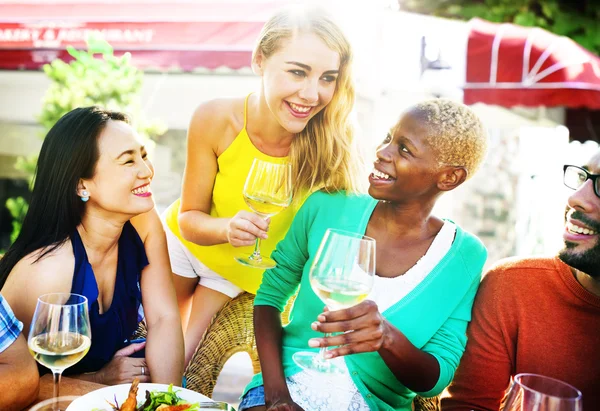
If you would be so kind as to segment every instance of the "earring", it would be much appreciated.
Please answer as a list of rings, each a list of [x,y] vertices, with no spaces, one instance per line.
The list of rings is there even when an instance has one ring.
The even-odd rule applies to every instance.
[[[82,190],[82,194],[81,201],[86,202],[89,200],[89,194],[88,192],[84,190],[83,192]]]

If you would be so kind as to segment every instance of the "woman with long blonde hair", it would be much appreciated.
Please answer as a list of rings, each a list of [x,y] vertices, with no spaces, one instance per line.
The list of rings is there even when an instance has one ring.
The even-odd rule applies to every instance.
[[[341,30],[321,9],[293,8],[279,11],[267,21],[260,34],[252,58],[252,69],[262,78],[260,90],[245,97],[216,99],[201,104],[192,117],[188,131],[187,157],[181,199],[172,204],[164,214],[171,260],[185,335],[186,364],[190,360],[212,317],[229,300],[244,291],[255,293],[262,280],[262,270],[241,265],[233,257],[241,252],[239,248],[252,246],[257,238],[262,239],[261,250],[267,256],[285,235],[296,212],[308,194],[317,190],[358,192],[360,157],[356,150],[353,128],[349,119],[355,96],[351,73],[352,55],[351,46]],[[267,221],[251,212],[244,201],[242,191],[246,177],[255,158],[276,163],[292,163],[294,200],[291,206]]]

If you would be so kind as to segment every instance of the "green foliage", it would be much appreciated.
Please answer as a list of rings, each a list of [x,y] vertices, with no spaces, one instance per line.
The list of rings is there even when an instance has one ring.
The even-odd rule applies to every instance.
[[[141,135],[146,138],[160,135],[166,131],[162,124],[145,122],[141,114],[141,106],[140,95],[143,79],[143,73],[131,65],[131,55],[127,53],[120,57],[114,56],[112,47],[104,40],[97,38],[93,38],[87,41],[88,50],[77,50],[72,47],[67,47],[68,52],[75,60],[68,64],[60,60],[56,60],[42,68],[52,82],[43,99],[43,108],[37,120],[45,127],[46,133],[56,122],[63,115],[75,108],[95,105],[129,114],[136,123],[136,127]],[[99,53],[103,58],[94,58]]]
[[[525,26],[538,26],[556,34],[569,37],[587,49],[600,55],[600,1],[592,0],[580,0],[576,1],[566,0],[399,0],[400,7],[405,10],[454,18],[467,19],[478,17],[494,22],[511,22]]]
[[[28,210],[28,205],[26,201],[23,197],[18,197],[16,198],[9,198],[6,202],[6,206],[10,213],[13,218],[12,224],[13,228],[10,239],[11,243],[15,241],[21,228],[23,220]]]
[[[109,43],[100,38],[90,38],[87,42],[87,50],[77,50],[72,47],[67,47],[68,52],[75,59],[68,64],[59,59],[43,66],[45,73],[52,82],[42,101],[42,110],[37,119],[44,128],[43,135],[65,114],[75,108],[96,105],[109,109],[128,113],[138,132],[146,141],[146,146],[153,147],[151,139],[164,133],[167,128],[160,122],[148,122],[142,115],[140,94],[143,81],[143,73],[131,65],[131,55],[127,53],[120,57],[115,56]],[[15,167],[27,174],[31,186],[37,160],[37,155],[26,158],[19,158]],[[24,213],[13,213],[13,230],[11,241],[15,239],[19,231]],[[8,200],[5,206],[14,208],[25,202],[22,198]]]

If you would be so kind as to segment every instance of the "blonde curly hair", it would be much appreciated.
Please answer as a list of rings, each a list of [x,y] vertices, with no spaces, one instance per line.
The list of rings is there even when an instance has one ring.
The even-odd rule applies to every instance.
[[[426,141],[435,151],[440,166],[447,165],[466,168],[468,178],[475,174],[483,161],[487,152],[488,144],[487,132],[482,122],[472,109],[461,103],[447,99],[433,99],[416,104],[408,111],[424,119],[423,126],[428,130]]]

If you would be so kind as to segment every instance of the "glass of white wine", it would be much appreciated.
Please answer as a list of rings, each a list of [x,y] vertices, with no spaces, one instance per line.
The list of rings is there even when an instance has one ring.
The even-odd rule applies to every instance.
[[[509,392],[507,396],[503,411],[582,411],[583,407],[582,402],[582,393],[576,388],[560,380],[536,374],[528,373],[522,373],[515,376]]]
[[[314,292],[325,304],[331,310],[346,309],[362,302],[372,290],[374,280],[376,257],[376,243],[374,239],[363,235],[336,229],[327,229],[316,255],[310,270],[310,283]],[[319,353],[311,352],[298,352],[293,355],[295,363],[304,369],[324,373],[345,373],[346,369],[329,360],[325,360],[326,347],[322,347]],[[331,334],[325,334],[326,338]]]
[[[258,159],[254,159],[243,189],[243,194],[246,204],[257,214],[265,219],[275,215],[290,205],[292,200],[292,174],[291,164],[287,163],[274,163]],[[276,265],[275,261],[268,257],[260,255],[260,239],[257,237],[253,253],[249,255],[244,255],[235,257],[236,261],[244,265],[255,268],[266,269],[274,268]]]
[[[44,409],[56,411],[61,409],[58,402],[60,378],[63,371],[67,368],[75,364],[85,356],[91,347],[91,333],[87,298],[81,295],[69,293],[52,293],[39,296],[31,324],[28,339],[29,350],[37,362],[51,370],[54,377],[53,404]]]

